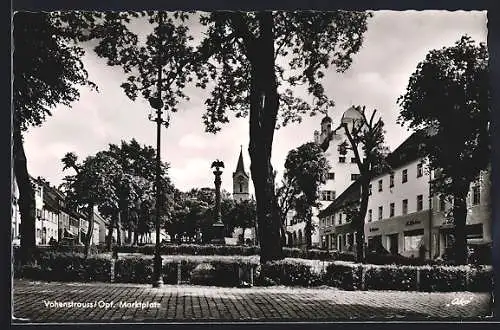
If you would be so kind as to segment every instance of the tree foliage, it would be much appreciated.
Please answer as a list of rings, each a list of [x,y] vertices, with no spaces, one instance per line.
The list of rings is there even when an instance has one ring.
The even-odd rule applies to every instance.
[[[426,140],[421,149],[421,154],[427,156],[431,169],[439,169],[441,175],[433,181],[433,191],[453,196],[453,212],[456,235],[456,258],[458,263],[464,263],[466,258],[465,222],[467,213],[466,198],[470,183],[478,177],[480,171],[488,168],[491,146],[491,134],[489,120],[491,113],[489,104],[488,53],[485,43],[476,44],[469,36],[464,36],[452,46],[430,51],[424,60],[418,64],[416,71],[410,77],[406,92],[398,100],[401,110],[399,120],[402,125],[408,123],[410,128],[425,132]]]
[[[293,193],[292,200],[287,203],[293,204],[296,213],[295,217],[306,222],[305,231],[305,236],[307,248],[311,248],[313,228],[312,219],[312,208],[319,206],[319,189],[320,185],[325,183],[327,174],[330,170],[330,166],[320,146],[313,142],[309,142],[289,151],[285,163],[285,170],[284,179]]]
[[[203,117],[208,132],[216,132],[229,121],[228,110],[234,111],[236,117],[249,116],[251,172],[256,193],[257,213],[262,262],[283,258],[280,241],[280,217],[275,192],[274,171],[270,161],[275,128],[293,122],[300,122],[303,115],[325,111],[334,104],[326,95],[322,83],[329,66],[335,67],[340,73],[346,71],[352,61],[352,55],[359,51],[366,29],[367,13],[338,11],[332,12],[269,12],[215,12],[201,16],[201,22],[207,29],[206,37],[202,41],[199,50],[205,60],[202,69],[198,71],[199,86],[207,87],[209,82],[216,82],[211,91],[211,96],[206,100],[207,110]],[[301,99],[295,92],[302,87],[313,101]]]
[[[88,28],[92,23],[93,14],[76,12],[70,13],[62,13],[58,12],[48,13],[17,12],[13,18],[13,146],[14,171],[18,185],[20,196],[19,200],[21,219],[21,257],[23,264],[32,261],[35,244],[35,236],[34,191],[31,185],[27,165],[27,160],[24,150],[22,132],[27,130],[31,126],[40,126],[58,104],[63,104],[69,106],[80,97],[78,86],[87,86],[97,91],[97,86],[88,79],[88,74],[83,65],[81,58],[84,52],[74,41],[83,39]]]
[[[187,13],[160,13],[154,12],[140,13],[158,26],[147,39],[146,46],[139,48],[137,38],[127,28],[126,20],[135,15],[117,14],[105,19],[99,34],[102,38],[96,51],[100,56],[107,57],[110,65],[121,65],[129,76],[122,86],[129,98],[135,99],[140,92],[145,99],[151,96],[160,77],[165,109],[174,111],[178,101],[186,98],[183,89],[191,80],[191,73],[197,73],[198,86],[211,89],[211,96],[206,100],[207,112],[202,116],[208,132],[218,132],[221,123],[228,122],[228,110],[234,110],[237,117],[250,115],[250,147],[252,179],[256,188],[256,197],[261,247],[261,260],[265,261],[283,258],[279,241],[279,222],[274,191],[273,169],[270,162],[274,130],[277,126],[278,111],[280,107],[281,124],[300,121],[302,115],[324,111],[333,104],[326,95],[321,83],[329,67],[333,66],[340,72],[344,72],[352,62],[351,56],[360,50],[366,28],[367,13],[338,11],[334,12],[270,12],[215,12],[208,14],[200,14],[200,21],[206,30],[196,51],[191,48],[186,21]],[[313,99],[310,103],[295,96],[293,89],[300,84]],[[158,61],[164,70],[157,74]]]

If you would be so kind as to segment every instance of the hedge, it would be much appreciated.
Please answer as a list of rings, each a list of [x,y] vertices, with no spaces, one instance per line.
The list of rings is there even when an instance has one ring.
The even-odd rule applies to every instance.
[[[92,281],[109,282],[111,279],[111,261],[105,258],[93,257],[84,258],[84,254],[47,252],[38,256],[36,265],[25,265],[20,267],[16,266],[14,269],[14,276],[28,278],[36,280],[57,281],[73,281],[88,282]]]
[[[264,286],[271,285],[304,286],[308,287],[325,285],[346,290],[390,290],[435,292],[460,291],[489,292],[493,288],[491,266],[476,267],[470,266],[417,266],[371,265],[339,261],[325,261],[289,258],[260,265],[257,257],[246,257],[178,256],[163,258],[162,271],[163,282],[167,284],[191,283],[204,285],[233,286],[240,284],[239,268],[251,266],[256,270],[254,274],[254,284]],[[15,276],[38,280],[55,281],[94,281],[148,284],[152,282],[153,270],[153,257],[128,257],[114,260],[109,257],[95,256],[85,258],[80,254],[56,253],[51,252],[40,255],[39,265],[16,268]]]

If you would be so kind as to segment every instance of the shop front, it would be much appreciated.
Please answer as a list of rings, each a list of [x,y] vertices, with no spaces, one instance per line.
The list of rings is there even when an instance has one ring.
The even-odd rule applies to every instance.
[[[403,216],[389,218],[377,221],[371,222],[365,224],[365,235],[368,248],[376,251],[381,248],[394,255],[399,254],[408,257],[422,257],[423,252],[425,257],[429,256],[429,211],[422,211]]]

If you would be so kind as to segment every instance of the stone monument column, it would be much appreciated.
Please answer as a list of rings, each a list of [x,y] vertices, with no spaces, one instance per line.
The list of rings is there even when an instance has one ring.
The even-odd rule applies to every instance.
[[[211,167],[216,169],[213,172],[215,176],[215,182],[214,180],[215,188],[215,221],[212,226],[212,238],[211,243],[216,244],[225,244],[224,235],[224,225],[221,219],[221,189],[220,191],[221,183],[221,176],[222,172],[221,168],[224,168],[224,164],[221,160],[217,160],[213,162]]]

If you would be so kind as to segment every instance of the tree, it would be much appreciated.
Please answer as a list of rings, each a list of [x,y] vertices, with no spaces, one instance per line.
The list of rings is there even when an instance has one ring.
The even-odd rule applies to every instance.
[[[287,232],[286,228],[287,224],[287,217],[288,213],[296,207],[295,202],[295,198],[298,193],[296,190],[296,185],[293,184],[290,179],[283,179],[280,186],[276,190],[277,205],[279,214],[281,221],[280,233],[281,235],[281,245],[284,246],[286,245],[286,238]]]
[[[203,116],[207,131],[216,132],[221,129],[219,124],[228,122],[227,110],[234,110],[237,118],[249,115],[251,172],[256,194],[257,214],[262,262],[283,258],[280,240],[280,219],[275,192],[274,172],[271,162],[272,146],[275,128],[293,122],[300,122],[302,114],[322,112],[334,104],[326,96],[321,81],[330,65],[334,65],[339,73],[348,69],[352,61],[352,55],[360,50],[369,13],[339,11],[329,12],[215,12],[201,16],[201,22],[209,29],[199,49],[201,54],[210,60],[205,60],[203,70],[198,71],[201,87],[206,87],[209,80],[216,83],[207,102],[207,111]],[[293,90],[298,85],[304,85],[307,93],[314,99],[311,104],[295,96]],[[282,120],[278,122],[279,114]]]
[[[110,144],[108,149],[104,152],[114,158],[121,166],[124,172],[129,174],[131,181],[129,183],[134,185],[131,189],[127,188],[129,192],[136,192],[132,195],[122,194],[120,202],[120,213],[119,222],[114,223],[115,226],[121,223],[124,229],[128,230],[129,234],[134,230],[134,236],[133,240],[136,244],[139,236],[137,231],[139,227],[144,230],[151,227],[154,220],[151,216],[146,216],[146,210],[138,210],[142,207],[150,207],[155,208],[154,203],[153,187],[156,177],[156,152],[153,147],[145,145],[140,145],[134,138],[129,142],[121,141],[121,145]],[[172,189],[172,185],[168,176],[168,169],[169,165],[166,163],[160,163],[161,191],[161,196],[165,197]],[[139,221],[148,221],[148,223],[139,223]],[[144,215],[139,218],[139,214]],[[146,233],[142,230],[142,234]]]
[[[430,169],[439,169],[441,173],[440,177],[435,179],[432,185],[433,191],[453,197],[453,214],[455,229],[455,263],[462,264],[466,262],[467,254],[465,227],[467,212],[467,195],[471,182],[477,178],[481,170],[487,169],[489,162],[491,143],[489,96],[488,61],[488,51],[484,42],[477,45],[469,36],[463,36],[454,46],[430,51],[411,76],[405,93],[398,100],[401,110],[399,120],[402,125],[408,123],[410,128],[424,131],[427,139],[421,149],[422,155],[428,156]]]
[[[228,233],[232,233],[236,227],[240,227],[244,230],[247,228],[254,228],[256,219],[256,205],[255,200],[251,199],[243,200],[237,202],[232,199],[222,199],[225,201],[222,205],[222,217],[223,221],[226,225]],[[228,205],[224,208],[224,204]]]
[[[32,261],[35,244],[35,212],[34,193],[27,168],[27,161],[23,145],[23,133],[31,126],[40,126],[56,105],[61,104],[69,106],[80,97],[78,86],[86,86],[96,90],[97,86],[88,79],[88,75],[81,61],[83,49],[75,45],[74,41],[83,39],[85,30],[92,24],[91,14],[74,12],[70,14],[52,13],[37,13],[19,12],[14,15],[13,22],[13,146],[14,171],[19,189],[19,202],[21,218],[21,262],[26,263]]]
[[[77,174],[65,177],[65,183],[67,199],[67,204],[73,209],[85,208],[88,219],[88,223],[87,234],[85,238],[85,244],[84,256],[88,256],[91,240],[93,235],[94,219],[94,207],[102,205],[112,204],[117,202],[116,190],[113,184],[118,179],[122,177],[122,169],[116,160],[101,152],[93,156],[87,157],[82,164],[78,164],[76,155],[73,153],[66,154],[62,161],[64,165],[63,170],[70,168],[74,169]]]
[[[385,138],[384,123],[380,116],[376,121],[376,110],[373,111],[369,117],[365,107],[358,106],[353,108],[358,111],[360,116],[351,122],[343,122],[339,128],[344,130],[348,140],[342,142],[339,147],[339,152],[345,156],[349,150],[354,154],[355,160],[360,173],[361,199],[359,203],[351,203],[345,208],[352,220],[353,225],[357,233],[356,238],[356,257],[359,263],[364,261],[364,226],[368,203],[370,179],[375,175],[391,169],[386,160],[389,150],[385,143]]]
[[[313,231],[312,216],[312,208],[318,206],[319,190],[320,185],[326,183],[326,177],[330,167],[320,146],[313,142],[309,142],[289,151],[285,163],[285,172],[284,177],[294,188],[295,209],[297,217],[306,222],[305,229],[305,234],[306,246],[309,250],[312,246],[312,235]]]
[[[348,69],[352,61],[352,55],[360,50],[369,13],[340,11],[332,12],[216,12],[200,15],[200,21],[207,31],[196,53],[188,43],[192,38],[187,35],[186,13],[142,13],[150,22],[160,24],[147,39],[146,47],[137,47],[137,37],[131,35],[124,23],[124,18],[116,16],[107,19],[97,35],[104,36],[96,50],[99,55],[108,58],[109,65],[121,65],[129,76],[122,86],[129,97],[134,100],[140,91],[146,100],[151,96],[154,86],[158,85],[166,94],[163,98],[165,110],[174,110],[179,100],[187,98],[183,91],[185,85],[191,81],[191,72],[198,75],[198,86],[206,88],[212,80],[215,84],[210,98],[206,100],[207,111],[203,116],[207,131],[216,133],[220,128],[218,124],[228,122],[226,110],[235,110],[237,118],[249,115],[251,169],[252,179],[256,189],[256,199],[262,262],[283,258],[279,237],[280,226],[276,203],[273,170],[270,159],[275,128],[280,125],[277,121],[280,107],[283,126],[291,122],[300,122],[302,114],[324,112],[333,104],[325,95],[321,82],[329,65],[334,65],[339,73]],[[294,95],[291,89],[303,84],[313,99],[312,105]],[[287,72],[282,63],[288,63]]]

